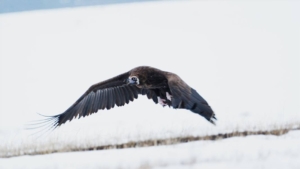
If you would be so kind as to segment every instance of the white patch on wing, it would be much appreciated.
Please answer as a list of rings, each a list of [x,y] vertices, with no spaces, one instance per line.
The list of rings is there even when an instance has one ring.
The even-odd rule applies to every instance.
[[[163,107],[167,105],[165,102],[167,101],[164,99],[160,99],[162,98],[158,97],[158,103],[162,105]]]
[[[172,97],[172,95],[170,95],[167,91],[166,94],[167,99],[171,101]]]

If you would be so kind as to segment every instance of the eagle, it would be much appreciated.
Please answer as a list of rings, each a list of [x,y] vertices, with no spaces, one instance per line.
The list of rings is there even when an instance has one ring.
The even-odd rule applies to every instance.
[[[163,107],[168,106],[177,109],[186,109],[192,111],[192,112],[202,116],[211,123],[215,124],[216,117],[214,112],[205,99],[198,94],[196,90],[191,87],[187,84],[176,74],[148,66],[141,66],[134,68],[129,71],[109,79],[93,85],[74,103],[65,111],[60,114],[52,116],[45,116],[48,117],[46,121],[53,129],[73,119],[88,116],[96,112],[101,109],[101,110],[114,108],[114,106],[122,106],[138,98],[138,95],[146,95],[148,99],[152,99],[156,104],[160,103]]]

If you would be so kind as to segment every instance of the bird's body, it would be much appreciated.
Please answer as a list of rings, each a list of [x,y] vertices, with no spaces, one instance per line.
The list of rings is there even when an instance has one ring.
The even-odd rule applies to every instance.
[[[71,106],[64,112],[55,116],[51,116],[48,122],[52,124],[54,128],[76,117],[84,117],[96,112],[100,109],[110,109],[115,106],[122,106],[138,98],[139,94],[145,95],[156,103],[160,103],[164,106],[168,105],[176,109],[179,108],[187,109],[202,116],[212,123],[214,124],[215,116],[214,112],[208,104],[194,89],[189,86],[177,75],[173,73],[164,71],[148,66],[141,66],[107,80],[93,85]]]

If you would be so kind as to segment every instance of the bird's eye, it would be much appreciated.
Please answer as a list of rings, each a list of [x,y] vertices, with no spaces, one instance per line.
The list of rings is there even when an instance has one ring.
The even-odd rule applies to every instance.
[[[136,81],[137,81],[137,78],[136,77],[132,77],[131,80]]]

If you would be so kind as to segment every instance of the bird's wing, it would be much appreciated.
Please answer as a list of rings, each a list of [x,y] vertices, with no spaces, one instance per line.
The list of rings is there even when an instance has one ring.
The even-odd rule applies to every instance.
[[[174,108],[182,108],[187,109],[204,117],[209,121],[215,125],[214,120],[216,120],[215,115],[213,111],[206,101],[197,93],[197,91],[192,88],[185,83],[180,77],[175,74],[170,74],[166,77],[168,78],[168,83],[170,90],[172,94],[172,98],[171,100],[173,109]]]
[[[46,116],[50,118],[46,122],[51,124],[52,128],[55,128],[68,121],[69,119],[70,121],[74,118],[78,117],[78,118],[87,116],[93,113],[96,113],[100,109],[112,109],[115,105],[119,106],[123,106],[126,102],[127,104],[131,101],[138,98],[138,94],[147,95],[147,97],[157,103],[157,98],[154,92],[150,91],[146,89],[141,89],[133,85],[127,85],[126,81],[129,76],[129,72],[127,72],[107,80],[96,84],[91,86],[77,101],[64,112],[60,114],[53,116]]]

